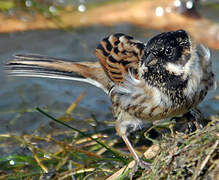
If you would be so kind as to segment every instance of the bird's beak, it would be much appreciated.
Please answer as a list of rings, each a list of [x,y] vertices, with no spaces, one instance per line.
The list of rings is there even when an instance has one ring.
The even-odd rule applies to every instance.
[[[154,54],[150,53],[148,53],[145,58],[145,63],[144,61],[145,65],[145,66],[150,65],[152,64],[150,63],[154,64],[153,63],[155,59],[155,58]]]

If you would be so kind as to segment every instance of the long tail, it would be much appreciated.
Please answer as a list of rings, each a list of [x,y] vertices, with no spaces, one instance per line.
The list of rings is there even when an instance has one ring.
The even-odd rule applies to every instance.
[[[72,62],[68,60],[54,58],[40,55],[28,54],[18,54],[20,55],[15,55],[13,60],[9,61],[5,66],[5,70],[7,71],[9,75],[14,76],[21,76],[42,77],[73,80],[86,82],[94,85],[102,89],[106,92],[108,91],[108,87],[109,81],[101,66],[99,62]]]

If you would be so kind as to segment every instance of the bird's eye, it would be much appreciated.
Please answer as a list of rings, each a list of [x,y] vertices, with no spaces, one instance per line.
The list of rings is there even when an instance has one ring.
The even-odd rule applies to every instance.
[[[165,50],[165,54],[169,56],[170,55],[173,53],[173,49],[171,48],[166,48]]]
[[[180,42],[183,40],[181,37],[177,37],[176,39],[179,43]]]

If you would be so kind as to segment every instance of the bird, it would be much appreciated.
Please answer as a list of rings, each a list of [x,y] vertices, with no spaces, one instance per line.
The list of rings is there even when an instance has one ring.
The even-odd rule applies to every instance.
[[[210,50],[202,44],[197,43],[190,35],[187,31],[180,29],[180,30],[164,32],[156,35],[145,43],[135,39],[131,36],[121,33],[116,33],[103,38],[97,46],[95,50],[95,54],[98,60],[95,62],[76,62],[59,58],[55,58],[37,54],[18,54],[4,66],[8,74],[14,76],[23,76],[55,78],[73,80],[89,83],[103,90],[109,97],[112,103],[112,111],[115,121],[115,128],[118,135],[122,138],[135,161],[136,167],[146,168],[150,167],[150,164],[142,160],[137,154],[128,137],[130,133],[142,127],[144,123],[176,117],[180,117],[196,108],[199,103],[203,101],[209,90],[216,88],[215,76],[212,70],[212,63],[210,59]]]

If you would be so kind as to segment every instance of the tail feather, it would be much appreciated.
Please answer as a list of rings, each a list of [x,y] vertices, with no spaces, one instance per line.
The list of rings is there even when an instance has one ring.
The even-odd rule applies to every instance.
[[[74,63],[66,60],[62,60],[45,56],[28,54],[24,54],[26,55],[14,55],[15,59],[11,60],[10,62],[6,64],[5,68],[9,75],[16,76],[23,76],[44,77],[57,78],[66,79],[77,78],[82,79],[86,78],[79,73],[72,71],[76,69],[71,67],[74,66]]]
[[[64,59],[53,58],[51,57],[39,55],[31,54],[20,54],[14,56],[14,59],[10,61],[5,65],[5,69],[9,75],[14,76],[20,76],[39,77],[43,77],[61,79],[73,80],[85,82],[92,84],[106,91],[107,91],[107,87],[108,82],[106,82],[107,78],[100,65],[99,62],[74,62]]]

